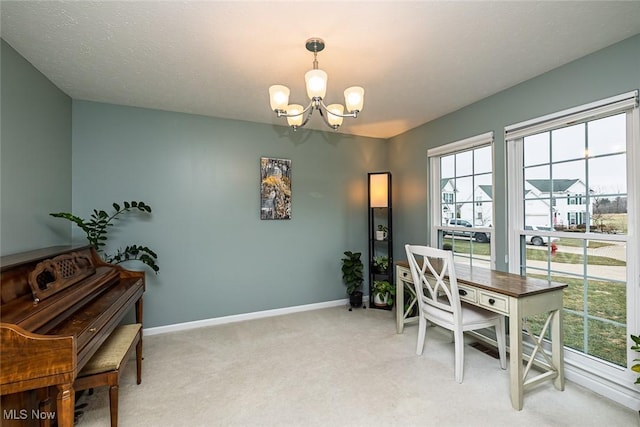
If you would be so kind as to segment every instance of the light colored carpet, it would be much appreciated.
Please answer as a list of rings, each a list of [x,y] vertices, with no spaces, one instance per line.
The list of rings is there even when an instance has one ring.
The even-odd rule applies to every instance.
[[[465,349],[464,383],[455,383],[453,367],[453,345],[449,334],[435,327],[429,328],[423,356],[415,355],[417,325],[407,326],[403,335],[396,334],[393,313],[374,309],[349,310],[338,307],[145,337],[142,385],[135,385],[135,360],[129,361],[121,381],[119,412],[120,426],[403,426],[637,426],[639,414],[568,381],[564,392],[557,391],[549,381],[526,393],[522,412],[512,409],[508,393],[509,381],[508,370],[501,370],[498,360],[467,345]],[[77,425],[81,427],[109,426],[108,396],[106,387],[89,396],[83,396],[79,402],[88,404]]]

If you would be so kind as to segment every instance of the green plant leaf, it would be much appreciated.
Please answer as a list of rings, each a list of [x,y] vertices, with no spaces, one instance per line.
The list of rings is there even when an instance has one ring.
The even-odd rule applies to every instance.
[[[137,260],[144,263],[157,273],[159,270],[157,263],[157,254],[146,246],[136,245],[127,246],[124,250],[119,248],[114,254],[107,254],[101,249],[105,246],[105,242],[108,238],[107,234],[108,228],[114,225],[112,221],[117,220],[119,215],[129,211],[130,207],[136,207],[139,211],[150,213],[152,208],[143,202],[123,202],[124,209],[117,203],[112,203],[115,213],[110,216],[106,211],[94,209],[92,213],[89,221],[85,220],[70,213],[61,212],[57,213],[50,213],[51,216],[66,219],[74,223],[84,231],[89,242],[103,258],[106,262],[113,263],[120,263],[129,260]]]
[[[632,334],[630,334],[630,336],[634,343],[635,344],[630,347],[631,350],[637,351],[635,352],[640,352],[640,337],[636,335]],[[635,364],[630,367],[632,371],[640,374],[640,364]],[[639,375],[634,383],[635,384],[640,384],[640,377]],[[633,362],[640,362],[640,359],[634,359]]]
[[[364,267],[360,259],[361,253],[357,252],[346,251],[342,253],[346,256],[342,260],[342,265],[341,270],[343,274],[343,279],[344,283],[347,287],[347,292],[350,296],[354,292],[360,289],[364,280],[363,271]]]

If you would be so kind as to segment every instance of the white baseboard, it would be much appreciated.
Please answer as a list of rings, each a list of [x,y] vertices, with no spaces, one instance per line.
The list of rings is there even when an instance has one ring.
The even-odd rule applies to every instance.
[[[565,358],[565,375],[566,379],[618,403],[628,408],[636,411],[640,411],[640,393],[636,389],[629,387],[624,387],[610,378],[599,376],[583,368],[566,362]]]
[[[226,324],[230,323],[282,315],[325,308],[341,306],[349,303],[348,299],[338,300],[283,308],[221,317],[205,319],[163,326],[148,328],[144,328],[143,332],[144,336],[149,336],[179,331],[183,331],[202,327]]]

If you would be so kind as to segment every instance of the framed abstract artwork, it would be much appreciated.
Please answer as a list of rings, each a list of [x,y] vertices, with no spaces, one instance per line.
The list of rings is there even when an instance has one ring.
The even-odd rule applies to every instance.
[[[284,159],[261,157],[260,162],[260,174],[261,178],[260,187],[260,219],[291,219],[291,159]]]

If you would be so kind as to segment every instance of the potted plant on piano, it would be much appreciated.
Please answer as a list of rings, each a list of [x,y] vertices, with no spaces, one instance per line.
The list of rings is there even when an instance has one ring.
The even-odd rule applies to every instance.
[[[362,306],[362,300],[363,294],[361,290],[364,279],[364,266],[360,258],[361,256],[361,252],[344,251],[345,258],[342,259],[342,268],[343,280],[347,288],[347,293],[349,296],[351,308],[356,308]]]
[[[144,214],[150,214],[152,210],[150,206],[141,201],[133,201],[129,202],[125,201],[122,205],[115,203],[111,204],[114,212],[110,214],[103,210],[94,209],[89,221],[67,212],[49,213],[53,217],[66,219],[74,223],[84,231],[89,242],[106,263],[119,264],[124,262],[133,260],[141,262],[150,268],[157,274],[159,270],[157,262],[157,254],[152,250],[146,246],[135,244],[120,248],[114,253],[108,254],[104,251],[104,247],[108,238],[107,234],[109,229],[120,216],[126,213],[137,212]]]

